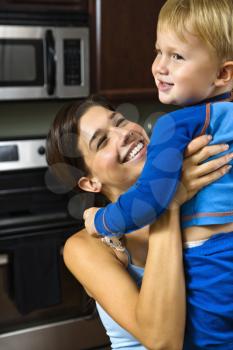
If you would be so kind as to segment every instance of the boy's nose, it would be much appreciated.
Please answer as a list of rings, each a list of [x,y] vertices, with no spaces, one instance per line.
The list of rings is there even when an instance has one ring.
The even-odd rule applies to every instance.
[[[164,57],[157,58],[159,57],[157,57],[154,61],[152,65],[152,73],[155,78],[155,75],[159,73],[160,74],[168,74],[168,62],[166,58]]]

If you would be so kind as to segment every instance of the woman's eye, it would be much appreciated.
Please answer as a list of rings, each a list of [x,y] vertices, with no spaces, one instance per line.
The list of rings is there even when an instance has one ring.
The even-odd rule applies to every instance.
[[[117,120],[116,125],[117,126],[118,126],[128,121],[124,118],[121,118]]]
[[[173,55],[172,53],[172,58],[174,58],[176,60],[181,60],[184,58],[182,56],[176,53],[174,53]]]
[[[104,136],[100,138],[97,143],[97,150],[102,147],[106,144],[108,140],[106,136]]]

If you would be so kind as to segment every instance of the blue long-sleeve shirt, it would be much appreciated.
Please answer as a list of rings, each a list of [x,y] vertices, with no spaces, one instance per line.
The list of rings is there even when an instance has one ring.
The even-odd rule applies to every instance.
[[[232,130],[229,141],[233,139],[233,104],[229,102],[213,103],[229,97],[229,94],[224,94],[208,100],[196,105],[187,107],[168,114],[159,119],[154,128],[147,151],[147,159],[142,172],[136,183],[126,192],[120,196],[116,202],[108,205],[104,208],[99,209],[95,217],[95,227],[100,234],[107,235],[116,235],[130,232],[151,223],[155,221],[169,205],[176,191],[179,182],[183,159],[183,152],[190,141],[194,138],[205,133],[207,129],[211,134],[216,128],[216,123],[224,126],[225,119],[230,117],[226,112],[221,112],[221,107],[227,105],[227,111],[231,114],[230,129]],[[191,226],[191,216],[196,214],[192,205],[186,208],[185,216],[186,226]],[[210,124],[211,110],[214,105],[220,106],[215,113],[214,117],[217,122],[214,123],[215,128],[210,129]],[[224,211],[232,214],[227,219],[233,221],[233,204],[231,200]],[[216,217],[224,217],[224,215],[209,215],[210,218],[214,216],[216,224]],[[217,207],[215,212],[218,213]],[[220,133],[224,133],[224,129]]]

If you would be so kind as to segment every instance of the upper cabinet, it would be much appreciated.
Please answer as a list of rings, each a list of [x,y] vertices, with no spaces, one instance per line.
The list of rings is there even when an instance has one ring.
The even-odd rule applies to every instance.
[[[165,0],[146,0],[142,1],[128,0],[121,1],[117,0],[89,0],[89,6],[91,33],[91,80],[92,92],[104,95],[111,99],[121,99],[150,98],[155,96],[155,87],[151,72],[151,67],[154,57],[154,48],[156,36],[156,25],[158,14]]]
[[[87,18],[89,13],[90,35],[90,67],[91,93],[99,93],[111,99],[116,99],[131,100],[139,98],[144,99],[150,99],[155,97],[156,91],[151,71],[151,67],[154,57],[154,48],[156,37],[156,27],[157,19],[160,9],[166,0],[69,0],[0,0],[0,21],[7,20],[15,24],[14,20],[19,21],[23,23],[31,20],[31,23],[38,23],[34,21],[47,17],[50,22],[54,13],[58,15],[61,21],[66,19],[66,25],[70,25],[77,17],[87,23]]]
[[[0,0],[0,2],[1,10],[14,11],[25,11],[30,10],[28,11],[39,10],[68,10],[86,12],[88,11],[88,0]]]

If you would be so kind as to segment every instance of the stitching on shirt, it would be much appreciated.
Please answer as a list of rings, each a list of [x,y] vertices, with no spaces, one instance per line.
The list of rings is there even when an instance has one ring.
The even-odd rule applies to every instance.
[[[198,135],[200,136],[205,134],[206,130],[209,125],[210,121],[210,103],[207,103],[206,106],[206,115],[205,122],[200,134]]]
[[[105,215],[106,207],[103,212],[103,225],[106,231],[107,231],[112,234],[112,233],[108,227],[107,226],[105,218]]]
[[[191,215],[182,216],[182,220],[184,221],[189,220],[193,218],[204,217],[215,217],[219,216],[220,217],[229,216],[233,215],[233,211],[229,211],[227,212],[217,212],[215,213],[211,212],[203,213],[199,213]]]
[[[103,212],[103,225],[105,230],[112,235],[117,236],[118,236],[118,237],[122,235],[122,234],[118,232],[114,232],[109,229],[106,222],[105,218],[106,206]]]

